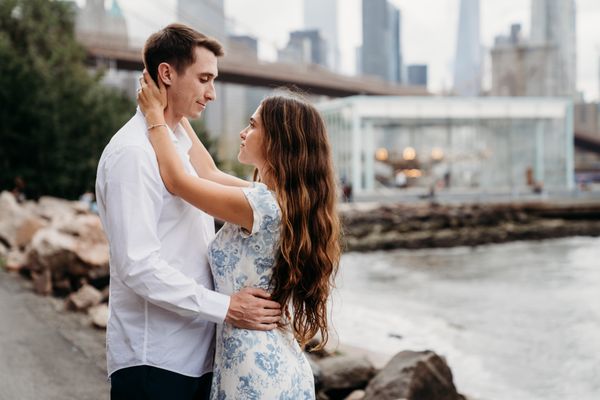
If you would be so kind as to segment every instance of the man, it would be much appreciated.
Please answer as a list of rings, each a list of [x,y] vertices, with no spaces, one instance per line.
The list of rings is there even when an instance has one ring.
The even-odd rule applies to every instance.
[[[241,328],[266,330],[273,329],[281,314],[278,303],[268,300],[268,292],[248,288],[230,297],[213,291],[212,277],[207,259],[207,247],[214,236],[214,224],[212,218],[168,192],[162,182],[155,155],[147,136],[148,127],[139,109],[135,116],[121,128],[106,147],[99,162],[96,186],[99,213],[110,244],[110,313],[107,329],[107,353],[108,373],[111,379],[111,399],[186,399],[209,398],[214,346],[214,324],[225,321]],[[172,24],[154,34],[147,40],[144,50],[144,63],[154,81],[161,79],[167,88],[168,106],[165,110],[165,119],[187,171],[194,174],[188,155],[192,143],[180,123],[183,117],[196,118],[215,97],[214,79],[217,75],[217,58],[223,54],[222,46],[216,41],[184,25]]]

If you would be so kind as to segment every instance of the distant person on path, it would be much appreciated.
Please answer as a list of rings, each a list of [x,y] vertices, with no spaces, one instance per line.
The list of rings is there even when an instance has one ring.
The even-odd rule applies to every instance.
[[[239,291],[224,294],[213,291],[213,279],[208,262],[208,247],[215,235],[213,218],[170,193],[161,180],[157,160],[148,135],[161,127],[147,124],[140,110],[114,135],[102,154],[97,171],[96,192],[99,214],[110,245],[110,280],[109,317],[107,329],[107,355],[108,371],[111,381],[111,399],[168,399],[187,400],[208,398],[212,379],[215,325],[226,321],[228,326],[266,331],[276,328],[281,316],[280,304],[269,299],[269,293],[256,287],[241,286]],[[222,173],[213,164],[201,163],[199,155],[209,154],[198,140],[191,141],[184,127],[191,129],[186,118],[196,118],[215,97],[214,79],[217,75],[217,58],[223,54],[222,46],[216,41],[184,25],[172,24],[152,35],[144,46],[144,62],[154,79],[165,82],[169,105],[161,114],[162,130],[168,123],[168,135],[181,166],[189,176],[208,178],[221,184],[239,185],[243,182]]]
[[[215,366],[210,399],[297,399],[308,400],[316,398],[312,371],[301,347],[319,332],[325,344],[328,337],[327,302],[340,257],[339,222],[335,208],[337,196],[330,149],[323,119],[312,105],[291,95],[276,95],[264,99],[240,134],[239,162],[255,166],[255,182],[238,181],[218,182],[200,178],[187,172],[171,139],[171,127],[163,112],[171,107],[171,98],[167,99],[168,77],[161,73],[158,80],[160,91],[145,71],[138,102],[147,119],[150,139],[155,150],[162,178],[169,191],[193,205],[226,222],[210,246],[209,257],[217,292],[231,294],[245,287],[261,288],[271,293],[271,298],[282,305],[284,316],[279,329],[265,332],[240,329],[227,321],[217,327]],[[201,158],[210,164],[206,151]]]
[[[342,198],[344,202],[352,202],[353,198],[352,191],[352,184],[349,182],[344,178],[343,177],[341,181],[342,191]]]
[[[25,202],[26,198],[25,193],[25,189],[26,185],[24,179],[20,176],[16,176],[14,180],[15,185],[11,192],[19,204]]]

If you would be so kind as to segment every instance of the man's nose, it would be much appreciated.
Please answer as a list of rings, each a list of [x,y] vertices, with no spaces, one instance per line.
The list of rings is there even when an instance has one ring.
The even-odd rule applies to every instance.
[[[241,132],[240,133],[240,138],[244,140],[245,140],[246,136],[246,128],[243,128]]]
[[[205,93],[205,98],[210,101],[212,101],[216,99],[216,92],[215,88],[214,83],[211,83],[208,90]]]

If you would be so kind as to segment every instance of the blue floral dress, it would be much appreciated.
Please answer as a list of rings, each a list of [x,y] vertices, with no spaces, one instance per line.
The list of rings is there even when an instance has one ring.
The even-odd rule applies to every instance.
[[[259,400],[310,400],[315,398],[313,376],[307,360],[290,330],[256,331],[235,328],[229,324],[225,323],[217,327],[214,373],[210,399],[215,400]],[[216,290],[221,293],[232,294],[245,287],[261,288],[268,291],[276,254],[280,232],[281,213],[274,194],[262,183],[254,183],[252,187],[243,190],[253,210],[253,224],[251,233],[244,232],[239,226],[226,223],[218,233],[209,248],[210,262]]]

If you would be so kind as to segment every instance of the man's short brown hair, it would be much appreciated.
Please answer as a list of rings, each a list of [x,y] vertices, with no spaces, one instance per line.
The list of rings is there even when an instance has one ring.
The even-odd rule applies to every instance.
[[[215,39],[207,36],[183,24],[175,23],[167,26],[149,37],[146,42],[143,51],[143,58],[146,69],[154,81],[158,83],[157,77],[159,64],[164,62],[168,63],[174,67],[178,73],[182,73],[187,67],[195,62],[195,47],[203,47],[212,52],[215,56],[219,57],[224,55],[224,51],[222,45]]]

